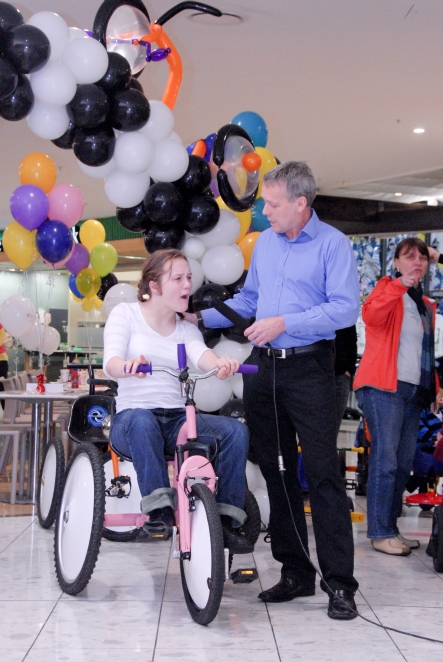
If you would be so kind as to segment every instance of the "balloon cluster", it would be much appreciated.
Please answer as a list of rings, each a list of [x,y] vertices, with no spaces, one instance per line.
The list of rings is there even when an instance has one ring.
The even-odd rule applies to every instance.
[[[59,347],[60,341],[60,334],[54,327],[48,326],[40,322],[34,306],[30,299],[20,295],[13,295],[4,301],[0,309],[0,322],[8,333],[12,336],[18,338],[23,347],[27,350],[32,351],[38,350],[47,355],[51,354]]]

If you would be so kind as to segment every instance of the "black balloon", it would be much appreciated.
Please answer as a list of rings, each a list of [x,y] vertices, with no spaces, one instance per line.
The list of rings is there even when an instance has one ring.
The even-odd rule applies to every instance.
[[[29,80],[26,76],[19,74],[18,77],[18,83],[13,93],[8,97],[0,101],[0,116],[9,121],[17,121],[22,119],[28,115],[32,108],[34,101],[34,97]]]
[[[222,329],[208,329],[204,328],[202,332],[204,342],[211,349],[215,347],[218,343],[221,337]]]
[[[107,93],[112,93],[126,89],[130,85],[131,75],[131,70],[129,62],[121,54],[110,52],[108,55],[109,61],[108,68],[105,74],[96,84],[100,86]]]
[[[233,283],[226,286],[233,297],[236,294],[241,290],[244,285],[248,272],[248,270],[245,270],[238,280]]]
[[[243,399],[239,398],[235,398],[228,401],[220,410],[220,415],[227,416],[237,419],[241,420],[241,422],[245,422],[245,411],[244,406]]]
[[[109,111],[110,105],[109,99],[106,93],[102,88],[95,84],[83,84],[77,86],[76,94],[66,107],[69,118],[77,127],[90,128],[94,127],[105,122]]]
[[[60,137],[51,141],[58,147],[64,149],[72,149],[73,145],[75,134],[78,128],[71,120],[68,127],[68,128],[64,134]]]
[[[146,232],[151,228],[152,222],[147,213],[143,201],[136,206],[129,208],[116,208],[116,217],[121,226],[127,230],[135,233]]]
[[[106,125],[100,125],[93,128],[81,128],[76,131],[73,144],[73,149],[76,156],[82,163],[91,166],[98,166],[106,164],[112,158],[114,151],[116,138],[113,129]]]
[[[147,123],[150,113],[150,107],[149,102],[143,94],[137,90],[133,89],[128,89],[113,95],[111,100],[110,121],[114,128],[121,131],[135,131],[140,129]]]
[[[138,79],[133,76],[131,76],[129,84],[129,88],[137,90],[143,94],[144,94],[143,86],[141,84],[138,80]]]
[[[117,284],[118,284],[118,280],[116,276],[112,272],[101,278],[101,287],[97,293],[98,299],[104,300],[106,294],[110,288]]]
[[[193,234],[204,234],[214,228],[220,217],[220,210],[214,198],[204,194],[200,194],[193,197],[186,202],[185,207],[180,219],[187,231]]]
[[[230,340],[241,344],[245,344],[250,342],[248,338],[244,334],[244,330],[238,328],[235,324],[234,326],[228,327],[223,329],[223,334],[227,340]],[[255,320],[255,318],[247,318],[250,326]]]
[[[192,297],[192,310],[195,312],[214,307],[215,304],[220,301],[224,301],[231,298],[231,295],[226,286],[213,283],[209,283],[203,285],[195,291]]]
[[[211,182],[211,172],[208,163],[201,157],[194,155],[190,155],[188,168],[184,175],[180,179],[175,182],[175,184],[184,195],[192,196],[193,195],[202,193],[207,190]]]
[[[146,249],[149,253],[155,252],[157,250],[169,248],[176,248],[180,249],[185,240],[185,232],[183,228],[177,225],[175,225],[166,229],[162,229],[153,224],[151,228],[145,234],[144,241]]]
[[[24,20],[22,15],[19,10],[12,5],[8,3],[4,2],[0,2],[0,28],[4,30],[4,31],[8,31],[20,25],[24,25]]]
[[[36,71],[42,68],[48,62],[50,55],[50,44],[48,39],[44,33],[37,27],[30,25],[20,25],[9,31],[5,36],[5,53],[18,72],[24,74],[28,74]]]
[[[144,200],[144,205],[147,213],[154,223],[161,227],[169,226],[173,224],[179,216],[183,206],[183,200],[177,188],[171,183],[158,182],[149,187]]]
[[[10,63],[10,62],[0,57],[0,101],[12,95],[16,88],[18,81],[18,75],[14,68]]]

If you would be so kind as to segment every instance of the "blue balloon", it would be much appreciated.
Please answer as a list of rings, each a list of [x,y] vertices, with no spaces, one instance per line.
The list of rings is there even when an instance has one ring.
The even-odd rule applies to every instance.
[[[253,111],[245,111],[235,116],[231,121],[231,123],[242,127],[249,135],[255,147],[266,147],[268,136],[268,131],[267,126],[263,118]]]
[[[84,295],[81,294],[77,288],[76,283],[76,275],[72,274],[69,277],[69,283],[68,281],[70,291],[78,298],[83,299]]]
[[[254,231],[263,231],[271,226],[267,218],[263,213],[265,202],[263,198],[258,198],[253,204],[251,208],[252,219],[251,226]]]
[[[54,220],[47,220],[37,229],[36,240],[36,246],[42,258],[51,264],[55,264],[67,258],[73,246],[73,237],[70,230],[65,224],[60,221]]]

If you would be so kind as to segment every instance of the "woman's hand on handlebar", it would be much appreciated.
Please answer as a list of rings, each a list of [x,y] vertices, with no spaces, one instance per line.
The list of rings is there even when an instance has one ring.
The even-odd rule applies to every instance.
[[[216,375],[217,378],[223,380],[233,375],[239,368],[240,364],[238,360],[232,358],[226,357],[216,359],[214,367],[218,367],[218,371]]]
[[[130,376],[140,378],[145,378],[146,374],[141,372],[137,372],[137,369],[140,364],[147,364],[148,360],[143,356],[145,355],[140,355],[140,356],[127,359],[124,361],[124,365],[122,369],[123,373],[123,376]]]

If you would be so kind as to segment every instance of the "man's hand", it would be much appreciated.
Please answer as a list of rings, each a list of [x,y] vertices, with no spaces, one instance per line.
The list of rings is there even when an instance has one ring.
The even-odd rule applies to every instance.
[[[285,331],[285,325],[283,316],[274,317],[264,318],[255,322],[245,330],[244,335],[252,342],[261,347],[275,338]]]

